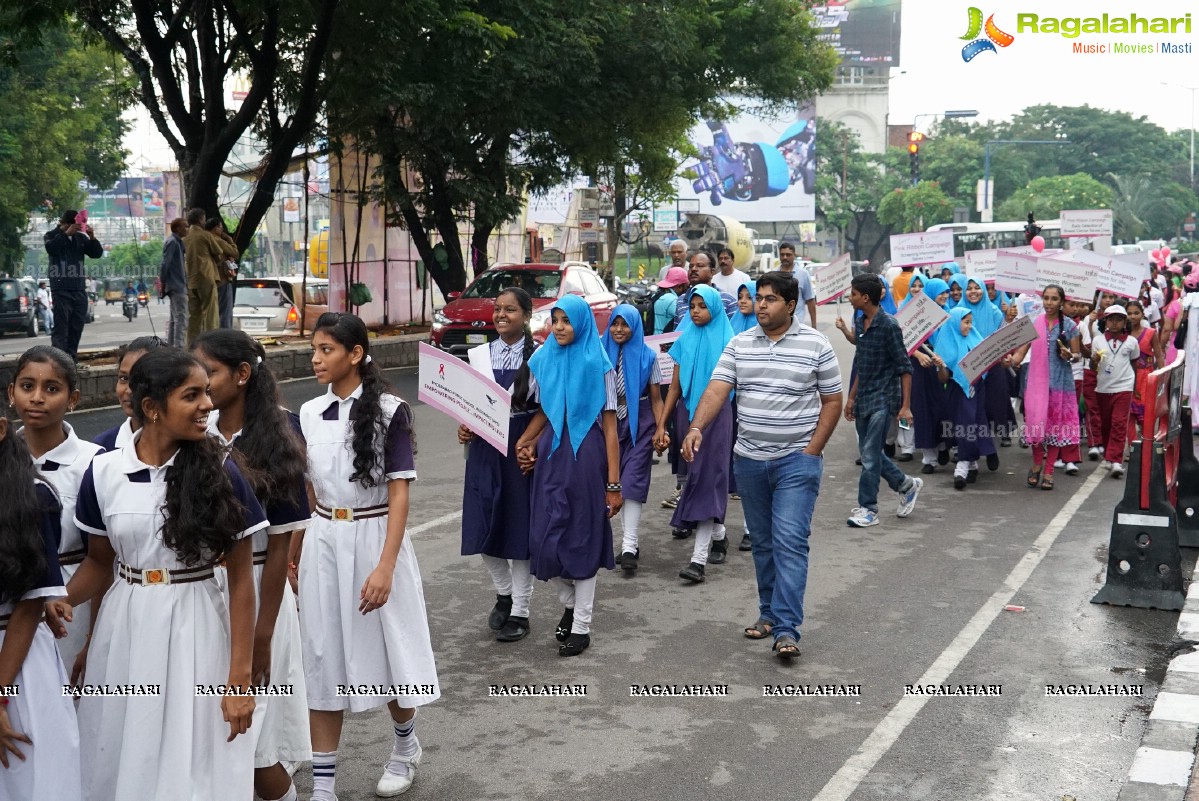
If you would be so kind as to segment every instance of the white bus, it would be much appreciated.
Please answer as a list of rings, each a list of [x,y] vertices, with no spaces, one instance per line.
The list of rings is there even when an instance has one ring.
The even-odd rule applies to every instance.
[[[1026,245],[1024,230],[1025,221],[1011,222],[973,223],[950,223],[935,225],[926,230],[930,232],[941,231],[950,231],[954,233],[954,252],[956,257],[962,257],[966,251],[1020,247]],[[1060,220],[1037,221],[1047,248],[1065,248],[1060,235]]]

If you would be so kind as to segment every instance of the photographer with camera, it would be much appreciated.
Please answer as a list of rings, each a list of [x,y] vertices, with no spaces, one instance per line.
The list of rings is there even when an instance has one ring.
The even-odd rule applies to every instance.
[[[48,274],[53,301],[54,321],[52,336],[52,345],[68,354],[78,364],[77,352],[85,323],[88,306],[84,268],[84,258],[101,258],[103,249],[91,226],[86,224],[86,211],[66,210],[61,216],[58,226],[44,235],[44,245],[49,258]]]

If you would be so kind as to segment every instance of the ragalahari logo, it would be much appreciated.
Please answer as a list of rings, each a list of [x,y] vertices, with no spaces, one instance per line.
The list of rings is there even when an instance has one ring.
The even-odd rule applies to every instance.
[[[999,29],[994,22],[994,15],[987,17],[984,25],[982,11],[976,7],[969,7],[968,12],[968,29],[965,35],[959,37],[970,42],[962,48],[962,57],[965,62],[970,62],[979,54],[986,51],[997,52],[996,46],[1005,47],[1011,45],[1014,40],[1013,36]],[[985,37],[979,37],[985,31]]]

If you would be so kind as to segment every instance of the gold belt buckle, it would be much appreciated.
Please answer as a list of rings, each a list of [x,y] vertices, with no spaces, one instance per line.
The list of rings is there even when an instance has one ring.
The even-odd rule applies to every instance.
[[[170,583],[170,575],[168,569],[144,569],[142,572],[142,586],[155,585],[166,585]]]
[[[354,520],[354,509],[349,507],[334,507],[330,509],[332,521],[351,522]]]

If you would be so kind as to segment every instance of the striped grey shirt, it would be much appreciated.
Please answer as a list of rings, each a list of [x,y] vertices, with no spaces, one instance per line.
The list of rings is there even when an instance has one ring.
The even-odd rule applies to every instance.
[[[818,331],[800,322],[798,316],[793,316],[791,326],[780,340],[772,342],[758,325],[734,337],[726,347],[712,375],[712,380],[733,384],[736,393],[738,429],[734,453],[743,457],[766,461],[781,458],[806,447],[815,431],[820,413],[822,395],[839,395],[842,389],[839,365],[828,339]]]

